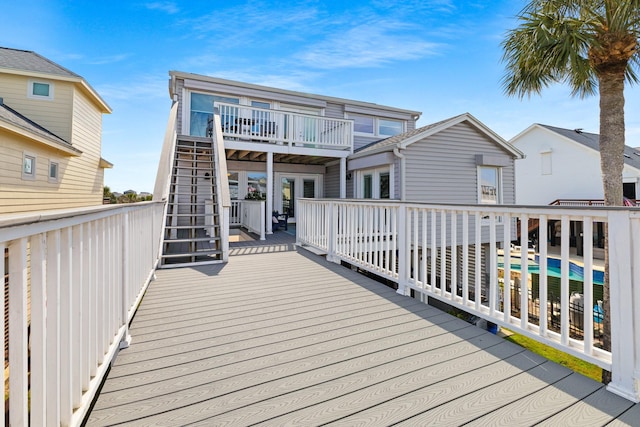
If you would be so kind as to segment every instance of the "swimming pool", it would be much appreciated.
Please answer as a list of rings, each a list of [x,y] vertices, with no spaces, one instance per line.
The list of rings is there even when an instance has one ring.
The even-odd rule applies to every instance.
[[[547,257],[547,275],[550,277],[561,277],[561,260],[557,258]],[[584,268],[580,265],[570,262],[569,263],[569,280],[584,282]],[[534,260],[529,260],[528,265],[528,272],[531,274],[540,274],[539,257],[537,254]],[[593,269],[593,284],[599,285],[603,285],[604,281],[604,271],[597,270]],[[513,261],[514,258],[519,260],[519,257],[512,257],[512,262],[510,265],[511,271],[520,271],[521,265],[519,261],[515,263]],[[504,262],[498,262],[498,268],[503,269],[504,267]],[[499,261],[504,258],[503,257],[499,257]]]

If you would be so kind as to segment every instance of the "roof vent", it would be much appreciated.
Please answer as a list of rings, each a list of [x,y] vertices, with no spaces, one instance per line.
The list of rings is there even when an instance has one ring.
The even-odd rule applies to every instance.
[[[3,105],[3,99],[4,98],[0,97],[0,105]]]
[[[583,128],[577,128],[573,130],[575,131],[575,132],[579,134],[582,134],[583,132]]]

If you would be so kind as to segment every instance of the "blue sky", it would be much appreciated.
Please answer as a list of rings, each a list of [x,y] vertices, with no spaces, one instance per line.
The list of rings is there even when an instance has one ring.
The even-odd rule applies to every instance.
[[[103,157],[116,165],[105,173],[105,183],[114,191],[152,191],[170,104],[167,86],[168,70],[178,70],[294,90],[360,100],[423,112],[421,126],[468,111],[508,141],[534,122],[598,133],[598,99],[594,97],[583,100],[570,97],[568,88],[556,85],[529,99],[508,98],[503,93],[500,82],[504,72],[500,44],[507,30],[517,25],[514,17],[525,3],[517,0],[327,1],[158,1],[26,0],[3,3],[0,46],[32,50],[83,76],[114,110],[103,119]],[[640,88],[626,88],[627,145],[640,146]]]

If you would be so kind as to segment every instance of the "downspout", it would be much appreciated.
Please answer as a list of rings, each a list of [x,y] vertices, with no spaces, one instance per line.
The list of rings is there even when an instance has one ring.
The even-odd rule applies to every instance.
[[[405,190],[406,186],[405,175],[405,170],[406,156],[400,152],[400,148],[396,146],[393,150],[394,155],[400,159],[400,181],[401,189],[400,200],[403,201],[405,200],[406,191]]]

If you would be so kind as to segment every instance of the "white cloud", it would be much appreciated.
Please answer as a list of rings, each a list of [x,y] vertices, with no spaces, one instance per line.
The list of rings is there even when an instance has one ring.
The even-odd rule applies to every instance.
[[[445,45],[424,40],[416,36],[413,28],[399,22],[378,20],[366,22],[341,32],[334,33],[323,41],[305,48],[305,52],[299,54],[297,58],[301,60],[308,66],[323,69],[354,67],[372,67],[399,60],[411,60],[436,55]]]
[[[116,54],[116,55],[97,57],[93,57],[89,58],[88,63],[94,65],[105,65],[114,63],[121,62],[131,57],[131,54]]]
[[[165,12],[169,14],[177,14],[180,10],[176,4],[172,2],[152,2],[147,4],[146,2],[145,7],[150,10],[157,10]]]

